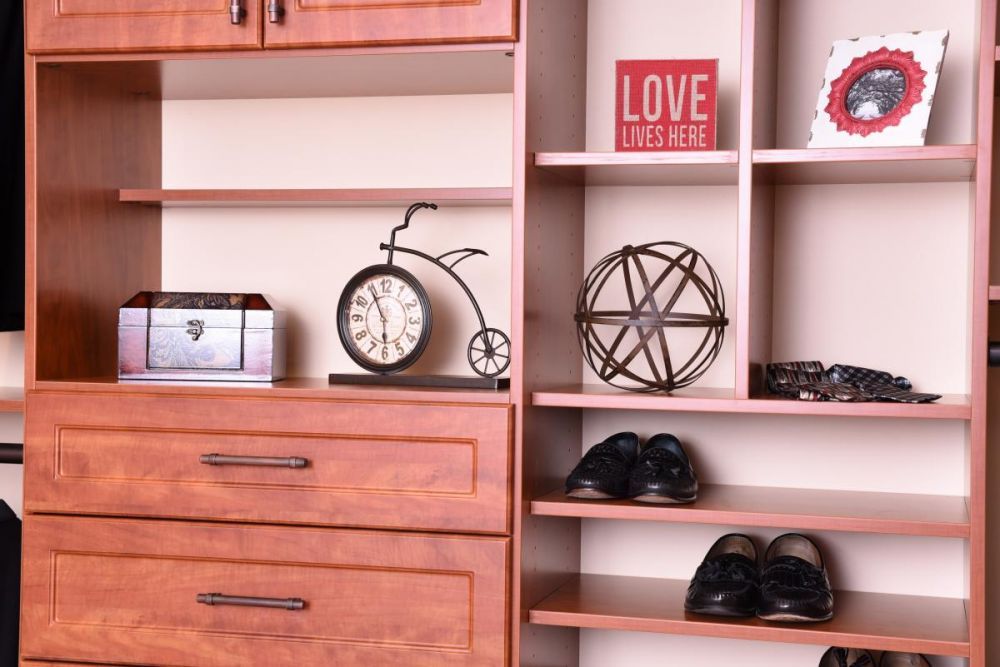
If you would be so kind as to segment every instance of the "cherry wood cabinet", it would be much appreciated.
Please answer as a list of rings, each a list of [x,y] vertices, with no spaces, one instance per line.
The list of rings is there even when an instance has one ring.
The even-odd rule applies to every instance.
[[[378,0],[283,0],[282,14],[272,15],[266,11],[268,22],[265,28],[265,47],[282,48],[309,46],[363,46],[379,44],[455,43],[511,41],[516,38],[517,0],[399,0],[389,3]],[[267,7],[272,0],[264,0]]]
[[[27,424],[26,507],[27,511],[219,519],[504,534],[510,530],[509,487],[511,411],[509,407],[375,402],[216,399],[122,395],[71,396],[39,393],[32,398]]]
[[[29,515],[23,544],[25,561],[22,656],[26,658],[52,659],[71,654],[77,660],[130,664],[243,666],[248,665],[404,665],[408,667],[498,666],[507,660],[506,599],[509,540],[504,538],[455,537],[397,533],[231,525],[72,518]]]
[[[103,51],[149,51],[203,49],[245,49],[261,47],[262,16],[258,0],[243,0],[243,13],[232,15],[230,0],[26,0],[26,47],[29,52],[39,53]]]

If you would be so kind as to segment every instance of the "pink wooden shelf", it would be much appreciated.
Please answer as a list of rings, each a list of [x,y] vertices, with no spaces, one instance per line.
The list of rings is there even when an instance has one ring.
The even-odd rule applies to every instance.
[[[735,185],[738,180],[738,156],[736,151],[692,151],[690,152],[541,152],[535,154],[535,165],[548,171],[559,174],[575,182],[588,185]]]
[[[18,387],[0,387],[0,413],[16,413],[24,411],[24,392],[22,388]]]
[[[835,592],[835,617],[827,622],[811,624],[772,623],[753,618],[727,618],[690,614],[683,609],[687,581],[635,577],[585,574],[574,577],[529,611],[529,622],[543,625],[648,632],[696,636],[862,648],[965,657],[970,653],[969,633],[964,600],[947,598],[840,591]]]
[[[989,301],[994,302],[1000,301],[1000,286],[992,285],[989,288]]]
[[[926,404],[815,402],[789,400],[778,396],[765,395],[748,399],[737,399],[733,389],[687,388],[668,394],[646,394],[626,391],[599,384],[585,384],[558,387],[532,392],[533,406],[603,409],[766,414],[861,417],[971,420],[971,403],[968,395],[946,395],[937,402]]]
[[[400,188],[396,189],[120,189],[118,201],[166,207],[297,206],[392,206],[407,205],[416,201],[428,201],[447,206],[507,206],[511,204],[512,188]]]
[[[754,169],[763,175],[764,180],[780,184],[894,183],[970,181],[975,173],[976,145],[941,145],[910,147],[796,149],[753,150]]]
[[[967,538],[971,531],[966,497],[908,494],[702,484],[696,502],[689,505],[654,505],[625,500],[582,500],[569,497],[560,489],[531,501],[532,515],[736,526],[773,527],[806,531],[840,531],[962,538]]]

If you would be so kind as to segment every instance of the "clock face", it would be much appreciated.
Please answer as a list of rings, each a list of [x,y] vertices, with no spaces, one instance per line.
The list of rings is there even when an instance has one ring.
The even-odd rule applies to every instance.
[[[388,373],[400,371],[414,363],[423,351],[429,339],[431,327],[431,311],[428,297],[421,284],[409,272],[392,265],[378,265],[364,269],[349,281],[340,299],[338,327],[341,340],[346,350],[353,360],[363,367],[374,372]]]

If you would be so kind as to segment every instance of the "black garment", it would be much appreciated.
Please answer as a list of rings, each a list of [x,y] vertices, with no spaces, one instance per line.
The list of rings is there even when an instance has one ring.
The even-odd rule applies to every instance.
[[[21,523],[14,512],[0,499],[0,665],[18,665],[19,586],[21,554]]]
[[[24,259],[25,249],[24,230],[25,226],[24,177],[24,77],[22,1],[0,2],[0,332],[24,329]]]

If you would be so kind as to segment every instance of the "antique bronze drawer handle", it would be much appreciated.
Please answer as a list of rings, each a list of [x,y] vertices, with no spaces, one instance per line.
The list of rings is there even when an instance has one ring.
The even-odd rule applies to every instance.
[[[298,598],[290,598],[282,599],[224,595],[220,593],[202,593],[196,595],[197,603],[212,606],[220,605],[254,607],[282,609],[293,611],[305,609],[305,600]]]
[[[275,24],[279,23],[286,12],[278,0],[269,0],[267,8],[269,20],[270,23]]]
[[[214,453],[201,455],[199,460],[202,464],[219,466],[224,465],[290,468],[306,468],[309,463],[308,459],[299,457],[266,457],[232,456]]]

